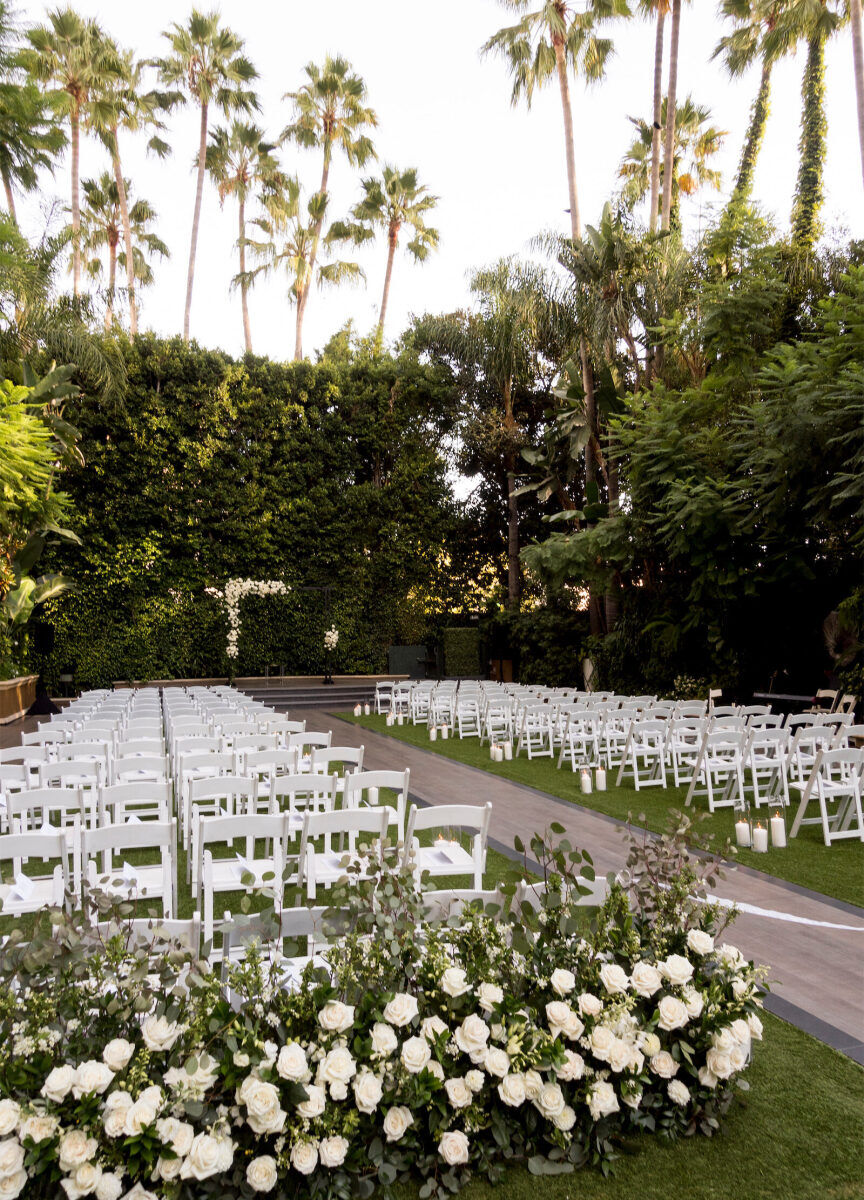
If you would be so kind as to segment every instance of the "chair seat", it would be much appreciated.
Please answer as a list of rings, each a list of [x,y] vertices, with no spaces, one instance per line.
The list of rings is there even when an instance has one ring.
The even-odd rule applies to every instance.
[[[415,859],[418,869],[438,876],[474,870],[474,858],[461,844],[454,842],[439,841],[432,846],[415,848]]]
[[[91,864],[90,879],[91,884],[114,896],[130,899],[162,898],[170,887],[161,863],[135,866],[130,874],[125,874],[122,867],[106,874],[94,868],[96,864]]]
[[[24,872],[18,874],[15,883],[0,885],[0,911],[4,915],[16,916],[40,911],[49,906],[57,906],[63,903],[63,885],[59,871],[51,878],[30,879]]]
[[[236,858],[212,859],[212,886],[214,892],[249,890],[274,885],[276,881],[274,860],[256,860],[249,862]],[[241,877],[248,872],[254,876],[254,883],[249,884],[243,883]],[[270,879],[264,880],[263,875],[273,873]]]

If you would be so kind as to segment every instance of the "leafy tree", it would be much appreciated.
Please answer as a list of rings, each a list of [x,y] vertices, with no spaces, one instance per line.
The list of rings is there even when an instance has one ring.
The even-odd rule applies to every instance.
[[[194,8],[185,26],[175,23],[163,35],[169,43],[169,54],[156,61],[163,83],[182,90],[189,102],[197,106],[200,113],[200,129],[197,159],[197,178],[191,235],[183,329],[183,340],[189,341],[191,308],[208,139],[208,125],[211,106],[218,108],[224,116],[239,113],[249,113],[259,107],[257,98],[249,86],[259,76],[253,65],[243,53],[243,39],[221,23],[218,11],[204,13]]]
[[[364,198],[354,207],[352,217],[373,236],[376,228],[387,230],[388,253],[383,292],[378,321],[378,338],[382,339],[394,261],[402,226],[408,225],[413,235],[406,248],[415,261],[423,262],[438,244],[438,231],[426,224],[426,214],[436,206],[438,198],[430,194],[427,187],[419,183],[416,168],[401,171],[384,164],[381,178],[368,178],[363,180]]]

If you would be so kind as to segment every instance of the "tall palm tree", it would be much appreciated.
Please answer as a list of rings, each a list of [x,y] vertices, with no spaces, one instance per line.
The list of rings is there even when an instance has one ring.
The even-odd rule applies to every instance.
[[[323,232],[328,206],[327,193],[319,191],[305,201],[299,178],[289,176],[282,187],[267,191],[262,199],[266,215],[249,222],[260,230],[263,237],[245,239],[258,265],[234,280],[239,285],[250,285],[259,277],[285,271],[289,281],[289,294],[295,307],[295,362],[303,359],[302,329],[305,310],[302,301],[313,287],[335,286],[364,278],[364,274],[358,263],[330,257],[330,253],[341,245],[359,240],[359,230],[347,223],[335,221]]]
[[[665,20],[669,12],[670,0],[640,0],[640,8],[643,14],[655,19],[655,39],[652,102],[651,158],[650,179],[650,232],[655,232],[659,208],[660,182],[660,152],[662,125],[662,81]]]
[[[240,112],[248,113],[259,108],[257,97],[247,86],[259,76],[250,60],[242,54],[244,40],[228,28],[221,25],[219,12],[203,13],[194,7],[186,25],[173,24],[163,35],[169,41],[170,53],[157,62],[163,84],[181,89],[188,100],[200,109],[200,128],[197,161],[197,181],[191,233],[183,329],[184,340],[189,341],[190,320],[201,206],[205,173],[210,106],[214,105],[226,116]]]
[[[66,134],[54,121],[46,98],[32,81],[21,83],[5,81],[0,84],[0,174],[2,178],[8,211],[13,220],[17,220],[14,191],[31,192],[37,188],[39,172],[44,169],[53,170],[56,157],[66,144]]]
[[[135,132],[148,127],[160,130],[165,128],[161,116],[182,99],[180,93],[143,89],[142,82],[144,64],[136,59],[131,51],[121,51],[114,45],[114,53],[120,66],[120,72],[105,80],[90,107],[89,124],[109,151],[120,206],[125,252],[123,256],[127,274],[127,288],[131,336],[136,335],[138,319],[135,291],[136,280],[130,216],[120,152],[120,130]],[[168,154],[169,146],[156,133],[148,141],[148,148],[162,158]]]
[[[864,179],[864,35],[862,35],[862,5],[861,0],[849,0],[849,14],[851,27],[853,51],[853,65],[856,93],[856,101],[860,151],[862,164],[862,179]]]
[[[722,146],[726,132],[711,124],[711,110],[706,106],[699,105],[688,95],[677,107],[675,134],[674,169],[672,185],[672,202],[671,223],[676,226],[680,221],[678,210],[681,195],[690,196],[706,185],[719,191],[721,179],[720,172],[710,167],[710,161]],[[619,169],[619,176],[625,180],[622,192],[625,199],[631,205],[639,202],[650,192],[652,180],[652,129],[645,120],[630,117],[637,130],[636,138],[626,152]],[[664,98],[660,117],[665,121],[666,103]],[[666,166],[665,161],[662,168],[665,175]]]
[[[274,145],[264,141],[263,131],[257,126],[235,120],[229,129],[220,126],[212,132],[206,159],[207,169],[216,184],[221,204],[230,196],[236,197],[238,204],[238,220],[239,282],[246,353],[252,353],[251,328],[248,307],[248,283],[246,263],[246,203],[260,189],[274,188],[284,181],[273,153]]]
[[[144,287],[153,282],[153,274],[149,259],[154,255],[164,258],[170,257],[168,247],[151,229],[156,214],[147,201],[140,198],[128,207],[124,218],[119,190],[112,174],[104,171],[98,180],[88,179],[82,181],[83,199],[81,245],[87,272],[94,279],[101,277],[103,269],[103,253],[108,252],[108,270],[105,327],[110,328],[113,323],[118,263]],[[121,238],[125,238],[125,228],[127,218],[131,234],[131,272],[126,259],[129,249],[119,250]],[[124,180],[124,197],[128,200],[130,193],[130,181]]]
[[[56,111],[69,120],[71,148],[71,200],[73,239],[73,289],[76,297],[80,296],[81,262],[79,242],[80,226],[79,170],[80,156],[80,131],[93,95],[103,87],[106,81],[119,73],[120,67],[112,48],[96,21],[84,19],[69,7],[48,12],[48,24],[34,27],[27,31],[28,46],[23,49],[20,56],[22,64],[32,77],[48,87],[48,95]]]
[[[281,140],[293,142],[303,147],[322,150],[322,171],[318,194],[326,202],[318,206],[319,216],[312,230],[308,277],[298,297],[298,330],[301,330],[310,291],[315,275],[315,265],[322,233],[333,152],[339,149],[351,165],[362,168],[376,154],[367,130],[377,127],[377,116],[367,102],[367,87],[362,77],[354,72],[350,63],[342,57],[327,55],[322,66],[309,62],[304,69],[307,79],[300,89],[284,96],[294,103],[293,121],[282,131]]]
[[[387,230],[388,252],[383,291],[378,323],[378,338],[382,340],[394,262],[401,229],[406,224],[413,232],[413,236],[405,248],[418,263],[424,261],[439,242],[439,232],[426,224],[425,217],[437,204],[438,198],[430,194],[426,186],[419,184],[416,167],[401,171],[385,163],[380,177],[363,179],[363,198],[352,211],[352,216],[363,227],[372,231],[376,228]]]
[[[672,203],[672,183],[674,176],[675,133],[677,98],[677,84],[681,7],[682,0],[672,0],[669,61],[669,71],[666,104],[666,113],[664,139],[664,163],[666,167],[663,184],[661,218],[661,230],[668,231],[670,227]]]

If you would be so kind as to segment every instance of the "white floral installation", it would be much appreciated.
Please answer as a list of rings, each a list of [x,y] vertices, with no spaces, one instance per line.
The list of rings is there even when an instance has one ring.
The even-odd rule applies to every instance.
[[[334,624],[324,635],[324,645],[326,650],[331,653],[336,649],[339,641],[339,632]]]
[[[228,580],[223,591],[216,588],[209,587],[205,589],[206,593],[221,602],[225,610],[228,621],[229,629],[226,645],[226,655],[232,659],[237,659],[239,652],[239,639],[241,628],[240,604],[243,599],[250,595],[263,596],[285,594],[291,589],[284,582],[277,580],[263,581],[236,578]]]

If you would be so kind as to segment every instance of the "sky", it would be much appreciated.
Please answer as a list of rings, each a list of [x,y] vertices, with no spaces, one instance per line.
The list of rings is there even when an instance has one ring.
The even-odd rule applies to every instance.
[[[414,313],[450,311],[469,302],[468,273],[505,255],[527,253],[531,239],[541,230],[569,231],[560,95],[552,87],[536,96],[531,110],[511,107],[506,64],[480,55],[479,47],[513,16],[493,0],[330,0],[326,5],[305,0],[221,0],[222,17],[243,39],[260,76],[257,86],[262,108],[259,121],[274,138],[291,119],[291,105],[283,96],[303,83],[303,66],[329,53],[344,55],[364,78],[380,123],[373,137],[380,160],[404,168],[412,165],[440,202],[430,220],[440,231],[440,249],[422,266],[400,252],[395,265],[386,332],[396,338]],[[616,52],[603,83],[588,88],[575,80],[573,98],[579,196],[584,221],[591,224],[618,185],[617,168],[633,133],[627,116],[651,117],[654,26],[634,20],[614,26]],[[168,337],[182,329],[199,117],[189,106],[168,118],[172,156],[164,162],[145,155],[144,139],[126,138],[123,171],[158,214],[157,231],[171,249],[171,260],[156,264],[156,282],[142,297],[141,325]],[[713,0],[695,0],[683,9],[678,92],[711,107],[714,122],[729,133],[715,163],[731,182],[759,77],[756,70],[732,82],[711,54],[723,29]],[[201,344],[239,354],[244,349],[239,296],[228,288],[236,268],[237,209],[229,199],[223,210],[212,185],[205,186],[190,332]],[[864,204],[856,122],[851,37],[848,28],[835,38],[826,55],[828,143],[824,224],[842,236],[864,236]],[[796,173],[803,50],[775,68],[771,112],[755,180],[755,199],[786,229]],[[355,253],[366,273],[366,284],[311,295],[304,329],[305,351],[310,356],[350,318],[360,333],[371,331],[377,319],[386,259],[386,240],[381,239]],[[96,18],[118,42],[146,58],[166,52],[161,32],[187,15],[186,5],[173,0],[150,0],[142,7],[119,0],[73,0],[77,11]],[[279,359],[292,357],[295,320],[283,276],[257,282],[250,299],[254,351]],[[26,233],[39,234],[53,198],[69,203],[68,161],[64,161],[39,195],[19,206]],[[338,159],[331,177],[334,215],[343,214],[360,196],[359,176]],[[282,164],[314,190],[321,172],[318,154],[285,145]],[[685,229],[694,233],[723,196],[705,191],[684,208]],[[81,178],[96,176],[110,164],[95,139],[83,139]],[[46,5],[17,0],[23,22],[42,21]]]

